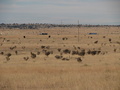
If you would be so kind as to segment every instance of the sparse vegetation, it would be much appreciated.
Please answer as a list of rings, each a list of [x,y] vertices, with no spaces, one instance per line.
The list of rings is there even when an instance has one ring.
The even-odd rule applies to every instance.
[[[26,38],[26,36],[23,36],[23,38]]]
[[[9,50],[12,50],[18,47],[14,46],[9,48],[11,49]]]
[[[18,53],[18,51],[15,51],[16,56]]]
[[[72,51],[72,55],[77,55],[78,53],[78,51]]]
[[[4,55],[4,52],[0,52],[1,55]]]
[[[32,51],[31,53],[31,58],[34,58],[32,59],[36,58],[36,53],[35,55]]]
[[[115,27],[109,28],[109,35],[108,33],[105,27],[106,26],[100,27],[93,27],[94,25],[90,28],[88,24],[88,27],[80,27],[80,42],[78,42],[78,33],[76,29],[76,27],[66,28],[68,27],[63,27],[62,31],[64,31],[58,35],[57,36],[57,32],[61,32],[59,28],[58,27],[54,28],[49,27],[49,30],[42,28],[31,30],[33,29],[21,30],[17,29],[17,33],[15,29],[3,29],[5,30],[0,29],[2,33],[4,34],[0,36],[0,90],[56,90],[87,90],[85,89],[96,90],[98,89],[103,90],[119,90],[120,88],[120,56],[119,58],[120,48],[119,41],[120,37],[119,35],[120,31],[119,29]],[[93,32],[97,32],[97,35],[88,35],[88,33]],[[49,34],[47,35],[37,35],[42,32],[46,32]],[[25,25],[22,25],[21,28],[25,27]],[[118,34],[114,34],[115,31]],[[30,27],[28,28],[32,28],[34,27]],[[104,32],[104,37],[103,35]]]
[[[41,49],[45,49],[45,46],[41,46]]]
[[[58,50],[59,53],[61,50],[61,48],[56,49]]]
[[[62,59],[63,57],[64,56],[56,55],[55,58],[58,59]]]
[[[10,59],[10,57],[6,57],[6,60],[9,61]]]
[[[13,54],[10,53],[7,53],[6,56],[9,57]]]
[[[93,42],[96,44],[99,42],[97,41]]]
[[[46,53],[45,51],[45,55],[48,56],[51,54],[48,50]]]
[[[26,62],[29,58],[30,57],[23,57],[23,58]]]
[[[71,59],[67,58],[66,59],[65,57],[61,59],[64,60],[69,61]]]
[[[37,55],[40,55],[40,52],[38,50]]]
[[[69,40],[67,39],[69,38],[66,37],[62,38],[62,40]]]
[[[79,56],[77,59],[78,62],[82,62],[82,60]]]
[[[112,40],[110,37],[109,40],[110,44]]]
[[[82,52],[78,52],[78,55],[83,56],[85,55],[85,50],[80,51]]]
[[[70,54],[71,50],[67,49],[66,49],[62,51],[64,52],[62,53],[69,54]]]

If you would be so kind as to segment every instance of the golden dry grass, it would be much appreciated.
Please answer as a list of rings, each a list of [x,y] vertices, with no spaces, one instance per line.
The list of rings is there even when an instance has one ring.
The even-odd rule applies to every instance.
[[[84,27],[80,28],[80,40],[78,43],[77,32],[78,32],[77,28],[53,28],[49,29],[31,30],[0,30],[0,31],[4,34],[0,36],[0,52],[4,52],[4,54],[0,56],[0,90],[120,90],[120,43],[119,45],[120,39],[120,32],[119,28],[115,27],[107,28],[103,27],[95,28],[89,28]],[[57,49],[60,48],[63,50],[68,49],[72,51],[76,49],[74,48],[80,47],[80,49],[85,49],[85,51],[92,50],[99,50],[102,52],[98,55],[91,55],[85,54],[85,56],[74,55],[70,54],[66,54],[62,53],[62,56],[69,59],[69,61],[58,59],[55,58],[56,55],[60,55],[60,54]],[[41,46],[48,46],[51,48],[46,50],[49,51],[53,51],[53,53],[48,56],[46,56],[41,48]],[[40,53],[40,55],[37,55],[37,57],[33,59],[31,56],[30,52],[37,54],[38,50]],[[42,32],[47,32],[49,33],[51,37],[39,35],[38,34]],[[6,55],[7,53],[11,53],[10,60],[6,61]],[[78,63],[76,59],[77,57],[81,57],[82,61],[82,62]],[[89,35],[87,34],[92,32],[95,32],[99,34],[97,35]],[[29,58],[26,62],[23,58],[23,57],[29,57]],[[12,50],[11,51],[10,47],[13,47],[16,46],[16,48]],[[65,37],[69,38],[67,40],[63,40],[64,36]],[[16,56],[15,51],[19,51],[17,55]],[[98,41],[97,45],[93,42]],[[110,42],[109,40],[111,37],[112,41]],[[23,36],[27,36],[24,39]],[[61,35],[56,35],[59,34]]]

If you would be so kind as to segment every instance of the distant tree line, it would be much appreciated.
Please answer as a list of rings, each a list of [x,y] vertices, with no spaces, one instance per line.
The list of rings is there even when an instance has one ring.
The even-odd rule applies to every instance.
[[[45,24],[47,23],[43,24],[39,23],[31,24],[17,24],[19,23],[7,24],[1,23],[0,25],[0,29],[34,29],[47,28],[60,27],[118,27],[119,29],[120,25],[86,25],[88,24],[84,25],[80,24],[79,25],[75,24],[61,24],[63,25],[59,24]]]

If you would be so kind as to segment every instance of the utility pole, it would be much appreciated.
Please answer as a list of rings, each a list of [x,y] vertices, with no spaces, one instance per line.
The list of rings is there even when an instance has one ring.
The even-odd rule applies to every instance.
[[[79,41],[79,19],[78,21],[78,43]]]
[[[61,21],[61,35],[62,33],[62,19]]]

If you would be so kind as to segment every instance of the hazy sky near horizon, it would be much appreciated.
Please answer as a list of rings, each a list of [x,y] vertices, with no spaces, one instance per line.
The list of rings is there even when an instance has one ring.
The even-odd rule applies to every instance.
[[[117,25],[119,24],[120,26],[120,0],[0,0],[0,23],[49,23],[60,24],[62,19],[62,23],[65,24],[77,24],[78,19],[80,23],[81,24],[106,24],[110,25],[111,24]]]

